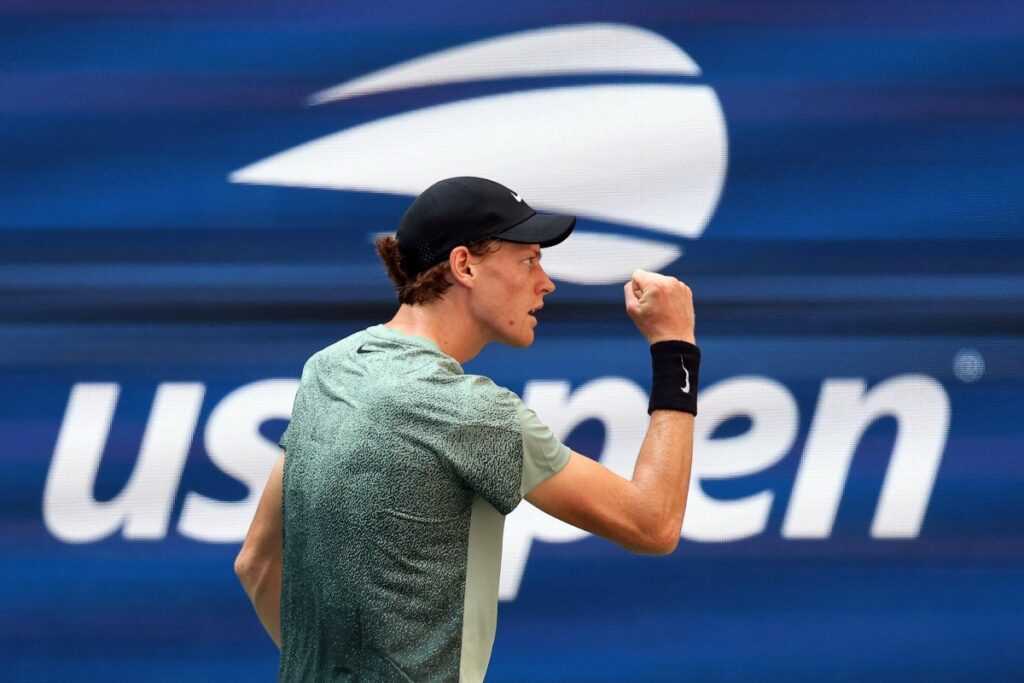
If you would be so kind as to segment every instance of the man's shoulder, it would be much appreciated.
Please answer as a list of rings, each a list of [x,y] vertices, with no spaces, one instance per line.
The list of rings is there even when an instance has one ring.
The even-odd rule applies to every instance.
[[[343,355],[358,347],[367,341],[370,337],[367,329],[362,329],[346,336],[319,350],[310,357],[310,361],[317,359],[328,358]]]
[[[307,360],[304,366],[304,373],[314,370],[325,365],[331,365],[349,358],[352,352],[371,339],[366,329],[355,332],[328,345],[314,352]]]

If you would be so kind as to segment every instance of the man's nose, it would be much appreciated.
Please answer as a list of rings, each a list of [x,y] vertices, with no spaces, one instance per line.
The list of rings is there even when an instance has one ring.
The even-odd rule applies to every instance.
[[[554,291],[556,287],[554,283],[543,268],[541,265],[541,273],[543,276],[543,278],[541,290],[542,294],[548,294]]]

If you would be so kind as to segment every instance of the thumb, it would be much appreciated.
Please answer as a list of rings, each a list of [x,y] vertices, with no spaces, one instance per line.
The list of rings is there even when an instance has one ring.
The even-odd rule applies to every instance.
[[[649,292],[653,287],[659,276],[657,274],[641,269],[637,269],[632,273],[631,284],[638,306],[647,302]]]
[[[639,304],[638,295],[642,292],[637,286],[634,280],[632,280],[626,282],[624,286],[624,295],[627,311],[632,310],[636,310]]]

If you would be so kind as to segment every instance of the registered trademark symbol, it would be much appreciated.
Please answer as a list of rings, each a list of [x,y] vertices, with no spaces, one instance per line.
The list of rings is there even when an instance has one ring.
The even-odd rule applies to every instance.
[[[985,371],[985,362],[983,357],[976,349],[962,349],[955,356],[953,362],[953,370],[956,377],[963,382],[970,383],[977,381],[982,377]]]

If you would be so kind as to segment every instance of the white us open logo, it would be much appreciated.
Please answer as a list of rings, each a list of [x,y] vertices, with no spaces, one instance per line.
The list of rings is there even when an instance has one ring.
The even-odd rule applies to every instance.
[[[312,95],[307,102],[312,106],[400,89],[510,78],[589,76],[631,76],[635,82],[539,88],[451,102],[371,121],[286,150],[231,173],[231,182],[362,191],[414,196],[439,178],[460,175],[487,176],[519,191],[537,210],[576,214],[580,218],[639,229],[627,235],[577,229],[569,249],[552,248],[545,258],[545,268],[558,280],[587,284],[602,284],[625,281],[634,268],[660,269],[681,257],[684,240],[701,236],[719,201],[727,166],[727,136],[721,107],[711,86],[690,82],[636,82],[634,77],[701,76],[699,66],[673,42],[648,30],[623,24],[583,24],[531,30],[492,38],[432,53],[346,82]]]

